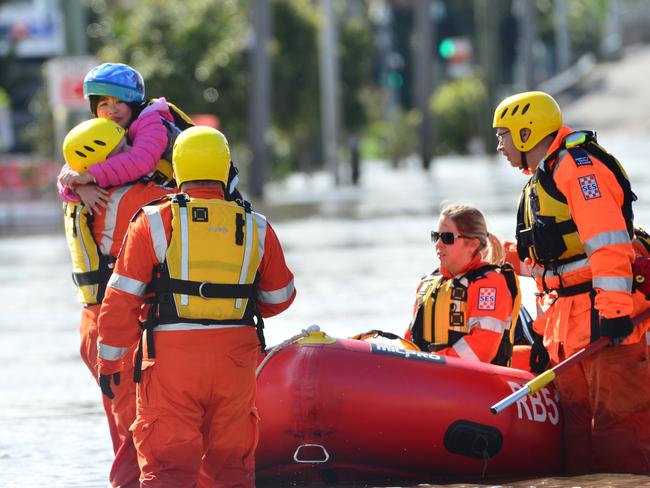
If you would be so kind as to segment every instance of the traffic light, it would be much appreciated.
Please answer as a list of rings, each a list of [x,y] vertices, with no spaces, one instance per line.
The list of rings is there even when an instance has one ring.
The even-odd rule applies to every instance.
[[[440,43],[438,49],[440,56],[444,59],[449,59],[453,57],[455,53],[456,49],[453,40],[449,38],[444,38]]]
[[[404,83],[404,78],[401,72],[396,70],[393,70],[388,73],[386,77],[386,82],[388,86],[392,89],[398,89],[402,87]]]
[[[460,63],[469,61],[472,53],[472,46],[470,40],[466,37],[448,37],[441,40],[438,47],[438,53],[443,59],[451,63]]]

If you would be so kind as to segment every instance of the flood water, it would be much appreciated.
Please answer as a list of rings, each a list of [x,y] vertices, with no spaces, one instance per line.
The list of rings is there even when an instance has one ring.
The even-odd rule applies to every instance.
[[[288,312],[266,321],[267,343],[276,344],[315,323],[332,336],[345,337],[374,328],[402,334],[408,323],[418,278],[438,266],[429,236],[442,203],[471,203],[485,212],[490,230],[500,238],[513,239],[517,195],[526,178],[499,159],[474,157],[439,159],[428,174],[414,164],[395,170],[379,163],[367,165],[360,188],[331,189],[326,176],[293,177],[285,183],[269,187],[269,204],[256,207],[267,215],[283,243],[288,264],[294,271],[298,297]],[[112,456],[108,431],[100,401],[100,392],[79,356],[78,326],[80,311],[70,277],[70,262],[62,231],[41,235],[20,236],[19,228],[0,240],[0,483],[0,487],[105,487]],[[650,224],[650,176],[644,156],[650,153],[650,142],[600,138],[624,162],[639,198],[635,208],[638,224]],[[631,487],[650,486],[650,478],[625,475],[593,475],[581,477],[551,478],[489,484],[479,482],[450,484],[455,487],[488,486],[545,487]],[[524,282],[525,303],[532,304],[532,283]]]

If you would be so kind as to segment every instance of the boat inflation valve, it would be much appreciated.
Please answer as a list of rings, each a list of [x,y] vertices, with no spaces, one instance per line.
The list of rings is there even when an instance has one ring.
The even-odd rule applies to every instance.
[[[296,463],[311,464],[322,464],[327,462],[331,457],[325,447],[319,444],[300,444],[297,448],[294,454],[293,458]]]
[[[332,337],[327,335],[325,332],[321,331],[319,325],[312,325],[302,332],[307,332],[306,336],[299,340],[298,339],[298,343],[303,344],[331,344],[337,341]]]

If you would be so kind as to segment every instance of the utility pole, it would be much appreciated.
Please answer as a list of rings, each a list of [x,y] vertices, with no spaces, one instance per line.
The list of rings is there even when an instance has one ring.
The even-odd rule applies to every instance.
[[[433,137],[433,122],[429,105],[429,101],[433,88],[433,52],[432,48],[433,38],[433,24],[431,12],[431,0],[416,0],[415,9],[415,31],[414,56],[416,60],[414,64],[415,96],[416,105],[421,115],[421,120],[419,126],[419,141],[420,155],[424,169],[429,169],[432,157]]]
[[[616,59],[620,58],[622,46],[621,19],[619,0],[609,0],[607,16],[605,23],[605,35],[602,42],[601,50],[603,55],[608,59]]]
[[[537,36],[536,9],[535,2],[528,0],[518,0],[517,6],[521,37],[520,49],[518,53],[518,67],[515,79],[519,89],[526,91],[534,89],[536,83],[534,53],[534,46]]]
[[[60,6],[64,21],[64,29],[65,55],[69,57],[81,57],[88,55],[88,47],[86,29],[88,24],[85,3],[79,0],[62,1]],[[89,113],[88,109],[83,110],[78,108],[74,109],[60,107],[53,110],[55,146],[55,154],[58,161],[63,162],[63,155],[59,149],[68,131],[74,126],[88,117]]]
[[[64,16],[65,32],[65,44],[66,54],[70,56],[77,55],[85,55],[88,53],[86,29],[88,24],[85,3],[79,0],[70,0],[61,2],[61,8]]]
[[[567,24],[567,9],[566,0],[555,0],[555,5],[553,9],[553,17],[555,28],[555,54],[557,70],[560,73],[568,69],[571,64],[571,44],[569,41],[569,28]]]
[[[337,47],[338,36],[333,7],[334,0],[321,0],[322,23],[320,27],[319,38],[319,65],[320,73],[322,141],[324,150],[325,167],[330,171],[334,179],[335,184],[339,185],[338,163],[337,152],[339,136],[340,119],[339,70]]]
[[[498,27],[498,21],[499,12],[498,7],[488,0],[476,0],[474,3],[474,20],[476,28],[476,41],[480,64],[483,72],[486,91],[486,101],[484,106],[481,111],[481,120],[489,120],[496,97],[497,77],[496,67],[500,65],[496,48]],[[490,124],[482,124],[483,129],[479,129],[481,140],[486,147],[493,139],[493,130]]]
[[[269,157],[266,137],[270,118],[270,100],[271,70],[268,46],[271,34],[271,3],[267,0],[251,0],[252,45],[251,62],[250,68],[251,74],[249,116],[249,141],[252,152],[252,159],[248,185],[251,196],[258,199],[264,199],[264,186],[267,176],[268,163]]]

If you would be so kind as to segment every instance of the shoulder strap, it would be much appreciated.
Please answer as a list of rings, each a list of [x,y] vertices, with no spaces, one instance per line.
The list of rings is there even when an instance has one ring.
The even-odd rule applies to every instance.
[[[164,195],[151,201],[144,204],[137,210],[131,218],[129,222],[133,222],[138,217],[145,207],[150,206],[154,206],[159,205],[165,201],[169,200],[176,195],[174,194]]]
[[[519,294],[519,288],[516,274],[514,269],[509,263],[505,263],[500,266],[500,271],[506,280],[507,285],[510,293],[514,301]]]
[[[464,274],[464,275],[470,282],[483,277],[489,272],[498,269],[499,267],[498,265],[494,265],[490,264],[492,265],[487,265],[471,270]]]
[[[191,118],[182,110],[174,104],[168,101],[167,103],[174,119],[175,124],[181,131],[186,129],[195,125]]]

